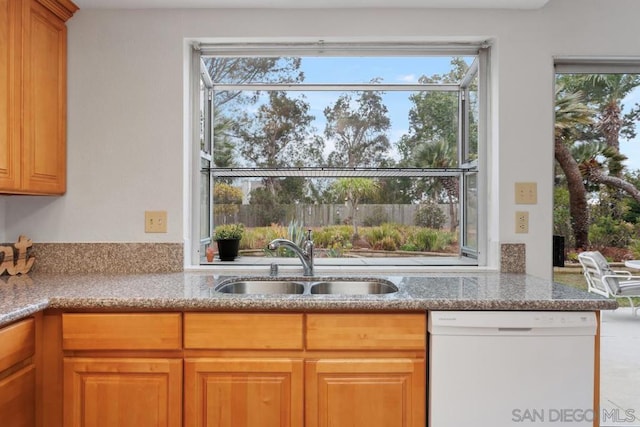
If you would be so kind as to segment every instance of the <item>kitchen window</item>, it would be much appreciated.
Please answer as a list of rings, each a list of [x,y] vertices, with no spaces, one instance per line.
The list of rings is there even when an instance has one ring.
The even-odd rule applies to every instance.
[[[480,224],[483,209],[483,160],[487,50],[474,45],[372,44],[307,44],[198,44],[194,52],[193,65],[198,74],[196,151],[200,154],[193,157],[198,174],[195,184],[198,208],[194,209],[199,239],[193,246],[193,258],[206,265],[205,249],[212,245],[215,226],[239,222],[245,227],[240,256],[233,265],[271,263],[274,257],[291,255],[266,251],[267,242],[281,236],[295,241],[311,228],[316,246],[316,265],[482,265],[484,238]]]

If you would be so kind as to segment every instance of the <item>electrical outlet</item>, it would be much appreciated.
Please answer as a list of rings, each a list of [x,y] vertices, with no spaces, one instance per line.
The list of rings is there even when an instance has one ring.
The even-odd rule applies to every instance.
[[[519,234],[525,234],[529,232],[529,213],[525,211],[517,211],[515,214],[515,232]]]
[[[145,211],[145,233],[167,233],[167,211]]]
[[[515,200],[516,204],[537,204],[537,183],[533,182],[519,182],[515,184]]]

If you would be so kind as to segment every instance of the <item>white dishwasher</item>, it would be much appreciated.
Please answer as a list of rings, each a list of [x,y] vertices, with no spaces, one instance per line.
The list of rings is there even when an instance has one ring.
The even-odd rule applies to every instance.
[[[595,335],[598,323],[593,312],[471,311],[438,311],[429,313],[428,327],[429,335],[429,382],[428,415],[430,427],[451,427],[474,426],[499,427],[516,425],[593,427]]]

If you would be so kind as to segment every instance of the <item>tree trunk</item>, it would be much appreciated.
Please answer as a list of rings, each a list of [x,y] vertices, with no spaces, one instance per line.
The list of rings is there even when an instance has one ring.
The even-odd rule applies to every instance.
[[[588,243],[588,237],[589,217],[587,207],[586,189],[584,185],[583,178],[577,163],[573,157],[569,149],[561,141],[555,140],[555,158],[564,172],[567,182],[570,199],[570,209],[571,223],[575,241],[575,249],[587,249]]]
[[[623,120],[621,117],[622,112],[617,100],[612,100],[605,105],[601,119],[601,120],[598,126],[602,131],[605,137],[607,145],[615,149],[616,153],[619,153],[619,139],[620,131],[623,125]]]
[[[629,195],[640,204],[640,190],[630,183],[621,178],[607,175],[603,174],[601,170],[597,169],[589,169],[589,179],[593,182],[599,184],[603,184],[610,188],[621,190],[625,192]]]

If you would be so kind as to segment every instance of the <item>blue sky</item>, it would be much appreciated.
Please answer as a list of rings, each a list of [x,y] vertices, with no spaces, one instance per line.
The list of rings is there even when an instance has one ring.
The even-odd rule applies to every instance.
[[[638,135],[634,140],[620,140],[620,149],[622,153],[628,157],[626,164],[629,170],[640,170],[640,126],[636,125],[636,131]],[[623,103],[624,107],[624,112],[627,112],[637,104],[640,103],[640,87],[636,87],[625,99]]]
[[[341,57],[303,57],[301,63],[301,69],[305,75],[305,83],[369,83],[372,79],[379,78],[385,83],[417,83],[420,77],[448,73],[451,68],[451,57],[361,57],[357,58]],[[408,114],[412,104],[409,99],[412,92],[407,91],[399,92],[386,92],[383,96],[383,100],[389,111],[389,117],[391,121],[391,129],[388,136],[392,145],[409,131]],[[319,134],[324,131],[325,121],[323,111],[325,107],[332,106],[340,95],[340,92],[304,92],[311,106],[311,112],[316,118],[314,124]],[[333,148],[329,146],[325,149],[326,155]],[[397,154],[394,149],[391,157],[398,158]],[[474,58],[467,58],[467,64],[471,63]]]
[[[302,57],[301,70],[305,73],[305,83],[367,83],[376,78],[380,78],[385,83],[417,83],[419,78],[424,75],[445,74],[451,69],[451,57]],[[391,122],[391,129],[388,136],[392,145],[408,132],[408,113],[412,104],[409,100],[410,92],[386,92],[382,98],[388,109]],[[323,134],[325,123],[323,111],[325,107],[333,105],[341,92],[305,92],[304,94],[311,107],[310,113],[315,116],[314,125],[318,134]],[[632,141],[620,140],[620,151],[629,158],[626,163],[629,170],[640,170],[640,127],[637,126],[639,135]],[[640,88],[636,88],[624,101],[625,112],[640,102]],[[325,154],[329,153],[333,148],[329,145],[325,150]],[[470,64],[473,58],[469,57],[465,61]],[[391,155],[397,158],[397,152]]]
[[[422,75],[445,74],[450,70],[451,57],[383,57],[379,58],[365,57],[358,58],[326,57],[318,58],[303,58],[301,67],[305,74],[305,83],[368,83],[371,79],[379,77],[386,83],[416,83]],[[409,92],[388,93],[384,95],[384,100],[389,109],[392,126],[389,136],[392,143],[396,142],[400,137],[408,131],[408,114],[411,104],[408,98]],[[325,122],[322,110],[335,101],[337,95],[317,93],[306,94],[313,108],[312,114],[316,115],[316,126],[319,132],[323,131]],[[626,163],[629,170],[640,170],[640,126],[636,125],[638,136],[632,140],[620,140],[620,151],[629,158]],[[629,94],[624,101],[625,112],[640,102],[640,87]],[[472,58],[467,58],[467,63],[471,64]],[[316,107],[323,104],[322,108]]]

